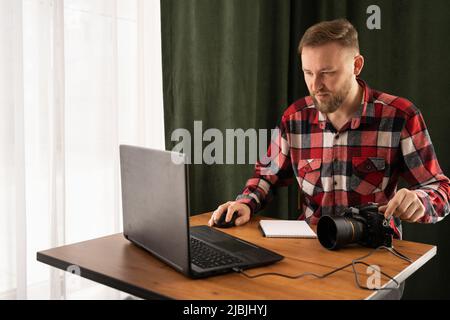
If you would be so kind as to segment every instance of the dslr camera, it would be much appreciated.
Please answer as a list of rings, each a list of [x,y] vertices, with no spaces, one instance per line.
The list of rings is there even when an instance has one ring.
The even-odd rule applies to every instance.
[[[359,207],[347,207],[341,216],[322,216],[319,220],[317,227],[317,233],[319,241],[322,246],[330,250],[334,250],[350,244],[356,243],[366,247],[375,248],[381,246],[392,247],[392,242],[394,231],[390,226],[392,217],[386,219],[383,214],[379,213],[377,204],[370,203]]]

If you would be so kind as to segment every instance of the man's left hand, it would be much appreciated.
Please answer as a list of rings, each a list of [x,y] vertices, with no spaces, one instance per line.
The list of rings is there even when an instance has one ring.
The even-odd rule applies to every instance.
[[[416,222],[425,215],[425,208],[421,201],[416,193],[405,188],[403,188],[397,192],[393,198],[385,205],[379,206],[379,211],[383,213],[386,218],[392,216],[397,217],[404,221],[411,222]]]

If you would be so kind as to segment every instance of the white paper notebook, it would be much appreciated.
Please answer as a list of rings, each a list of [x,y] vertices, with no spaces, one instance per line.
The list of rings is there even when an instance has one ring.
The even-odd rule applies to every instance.
[[[317,238],[315,233],[305,221],[295,220],[260,220],[260,226],[265,237],[295,238]]]

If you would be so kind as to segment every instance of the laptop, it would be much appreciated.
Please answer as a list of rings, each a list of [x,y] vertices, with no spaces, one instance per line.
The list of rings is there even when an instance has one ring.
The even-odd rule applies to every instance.
[[[184,154],[125,145],[120,145],[120,158],[124,235],[126,239],[149,252],[178,271],[191,278],[201,278],[231,272],[234,268],[245,269],[262,266],[274,263],[283,259],[281,255],[246,241],[205,225],[190,227],[189,222],[190,211],[189,202],[189,167]]]

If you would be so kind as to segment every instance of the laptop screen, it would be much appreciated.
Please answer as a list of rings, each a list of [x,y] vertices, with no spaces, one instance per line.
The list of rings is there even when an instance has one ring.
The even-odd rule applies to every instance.
[[[188,274],[190,269],[189,248],[189,221],[188,168],[183,154],[131,146],[120,145],[120,154],[122,199],[124,235],[131,241],[142,247],[182,272]],[[180,157],[175,163],[171,158]]]

